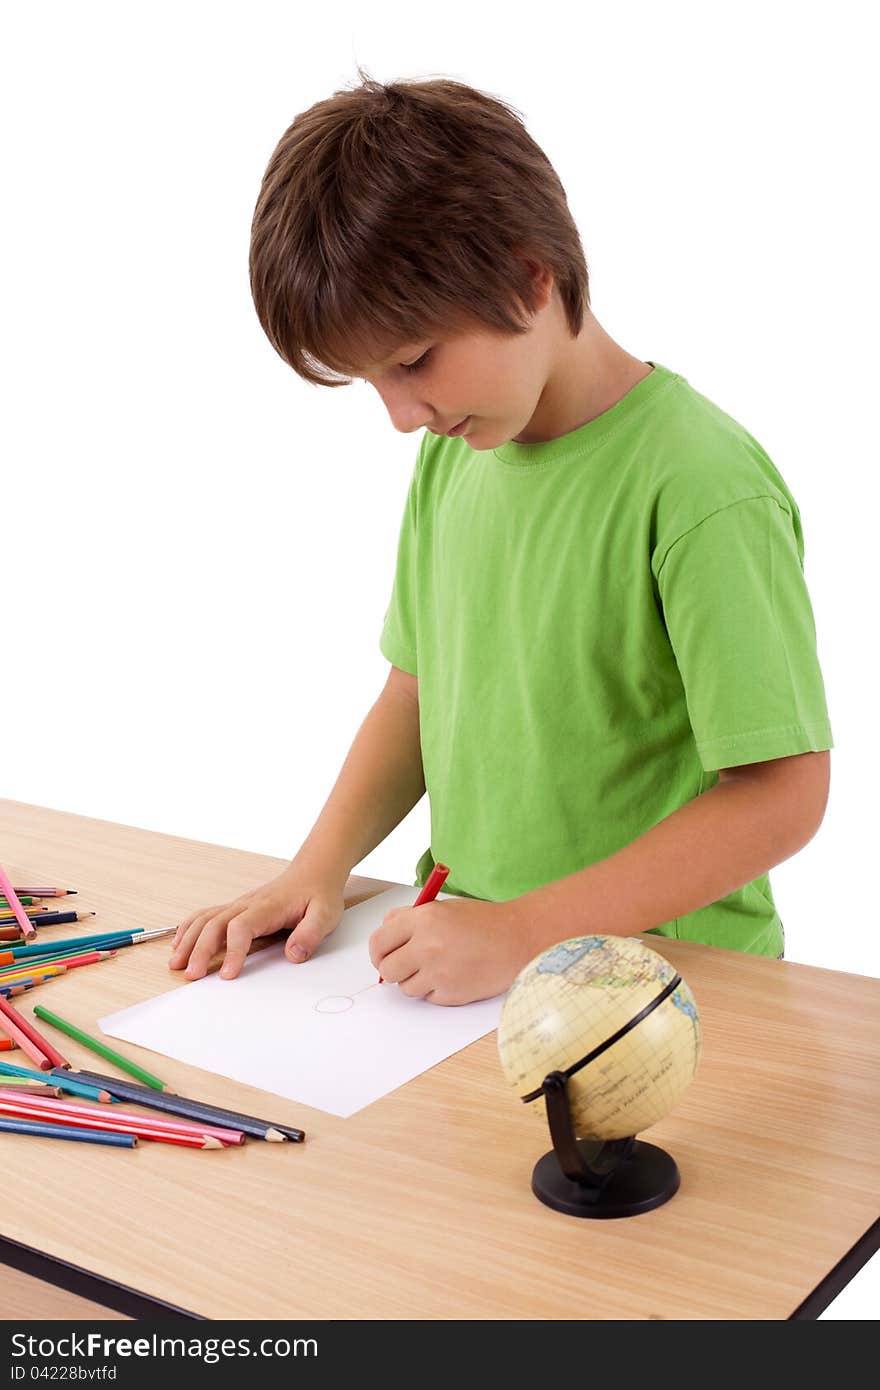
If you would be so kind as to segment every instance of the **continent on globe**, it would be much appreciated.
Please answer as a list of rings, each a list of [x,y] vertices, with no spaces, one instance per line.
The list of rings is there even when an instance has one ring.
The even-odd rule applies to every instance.
[[[542,1123],[546,1119],[541,1087],[546,1076],[555,1070],[568,1075],[566,1089],[574,1132],[579,1139],[606,1140],[631,1137],[665,1116],[677,1102],[696,1071],[700,1052],[699,1010],[688,986],[664,957],[631,937],[591,935],[557,943],[527,964],[512,983],[504,1004],[498,1031],[499,1052],[505,1077],[521,1098],[533,1096],[528,1106]]]

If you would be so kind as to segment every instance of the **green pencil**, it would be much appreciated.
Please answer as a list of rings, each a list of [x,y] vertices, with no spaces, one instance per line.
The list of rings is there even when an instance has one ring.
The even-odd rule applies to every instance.
[[[79,1028],[41,1006],[37,1005],[33,1008],[35,1015],[64,1033],[126,1072],[134,1076],[150,1087],[158,1091],[164,1091],[165,1083],[135,1063],[111,1049]]]

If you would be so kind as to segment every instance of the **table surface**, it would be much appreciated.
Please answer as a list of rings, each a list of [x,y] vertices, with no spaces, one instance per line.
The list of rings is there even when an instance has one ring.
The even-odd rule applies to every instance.
[[[568,1217],[541,1204],[529,1190],[533,1165],[550,1146],[546,1127],[537,1125],[503,1080],[494,1032],[345,1120],[126,1044],[123,1049],[182,1094],[303,1128],[304,1144],[246,1143],[242,1148],[200,1152],[144,1141],[133,1152],[3,1135],[7,1172],[16,1176],[0,1222],[6,1253],[23,1247],[202,1318],[355,1319],[780,1319],[817,1314],[875,1248],[880,1187],[879,980],[651,936],[647,941],[685,976],[700,1006],[704,1050],[697,1075],[673,1112],[641,1136],[673,1153],[682,1175],[679,1193],[663,1207],[634,1218],[599,1221]],[[226,901],[279,872],[283,860],[11,801],[0,801],[0,859],[15,885],[46,879],[79,892],[62,903],[98,911],[90,931],[173,925],[197,906]],[[97,1018],[186,983],[167,968],[168,938],[75,972],[15,1001],[28,1017],[38,1001],[93,1032]],[[345,891],[348,906],[393,885],[353,875]],[[115,1070],[67,1038],[62,1049],[74,1067]]]

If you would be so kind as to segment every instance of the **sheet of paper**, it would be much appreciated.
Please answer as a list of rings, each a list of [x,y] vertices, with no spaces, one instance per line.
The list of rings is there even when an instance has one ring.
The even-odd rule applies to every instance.
[[[414,889],[400,885],[346,910],[338,927],[308,962],[296,966],[285,960],[281,943],[249,957],[238,979],[227,981],[215,974],[98,1020],[105,1034],[339,1116],[348,1117],[497,1027],[504,996],[464,1006],[446,1007],[407,997],[394,984],[380,984],[368,956],[367,940],[391,907],[413,905]]]

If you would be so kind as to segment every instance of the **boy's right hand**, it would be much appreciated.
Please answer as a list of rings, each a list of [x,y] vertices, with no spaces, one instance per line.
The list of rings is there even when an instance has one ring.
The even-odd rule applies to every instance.
[[[285,946],[285,957],[292,962],[305,961],[321,942],[340,922],[344,909],[344,882],[317,871],[293,865],[267,883],[244,893],[231,902],[197,910],[180,923],[173,939],[169,968],[176,971],[185,968],[188,979],[199,979],[206,974],[212,958],[225,947],[225,958],[220,971],[221,978],[232,979],[239,974],[253,939],[293,927]]]

